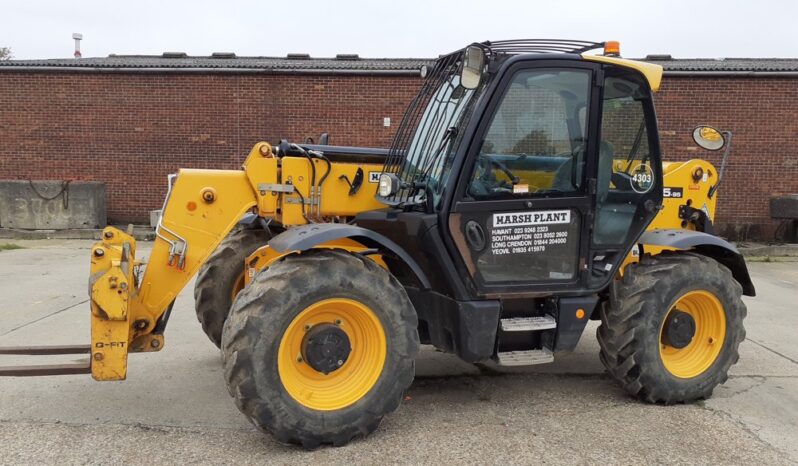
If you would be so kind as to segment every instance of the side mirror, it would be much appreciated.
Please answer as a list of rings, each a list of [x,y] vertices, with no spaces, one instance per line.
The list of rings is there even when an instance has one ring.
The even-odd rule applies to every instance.
[[[482,78],[486,59],[484,50],[477,46],[473,45],[466,48],[464,53],[462,66],[460,74],[460,85],[466,89],[474,89],[478,87]]]
[[[726,143],[724,136],[721,132],[709,126],[697,126],[693,132],[693,138],[696,144],[704,149],[714,151],[722,149]]]
[[[721,161],[721,164],[716,184],[710,187],[707,197],[712,198],[722,181],[731,147],[732,135],[731,131],[725,131],[721,132],[714,128],[707,126],[698,126],[693,131],[693,138],[696,144],[705,149],[715,151],[725,148]]]

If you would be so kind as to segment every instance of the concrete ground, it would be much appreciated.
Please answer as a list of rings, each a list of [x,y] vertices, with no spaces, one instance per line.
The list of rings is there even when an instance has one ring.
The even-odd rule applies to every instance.
[[[798,324],[798,262],[750,263],[759,297],[746,300],[748,337],[741,347],[741,358],[727,383],[716,390],[714,398],[694,405],[663,407],[642,404],[627,397],[602,370],[592,325],[573,354],[558,355],[556,363],[500,373],[485,373],[450,356],[425,347],[417,363],[417,378],[399,411],[386,417],[377,433],[341,448],[323,448],[310,452],[278,444],[268,436],[257,432],[238,412],[224,387],[219,351],[205,338],[193,313],[192,288],[185,289],[178,300],[166,336],[166,347],[159,353],[130,355],[128,381],[99,383],[86,376],[0,379],[0,464],[58,463],[63,464],[154,463],[251,464],[274,463],[495,463],[534,464],[615,463],[798,464],[798,345],[794,337]],[[14,241],[27,249],[0,251],[0,345],[77,344],[89,342],[88,304],[86,294],[90,241]],[[0,365],[40,362],[36,359],[0,356]]]

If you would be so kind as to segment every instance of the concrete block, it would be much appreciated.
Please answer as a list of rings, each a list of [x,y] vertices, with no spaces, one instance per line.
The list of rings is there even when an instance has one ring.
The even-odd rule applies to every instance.
[[[798,219],[798,194],[790,194],[778,197],[774,197],[770,199],[770,214],[772,218],[781,219]]]
[[[150,225],[152,228],[156,228],[160,220],[162,214],[162,210],[158,209],[160,210],[153,210],[149,211],[150,219]]]
[[[62,181],[38,181],[0,180],[0,227],[4,228],[61,230],[66,229],[93,229],[106,227],[107,223],[105,184],[97,182],[75,181],[66,184]]]

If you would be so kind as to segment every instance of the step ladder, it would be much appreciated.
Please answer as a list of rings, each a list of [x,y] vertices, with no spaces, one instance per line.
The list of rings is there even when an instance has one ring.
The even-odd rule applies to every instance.
[[[533,333],[549,331],[556,329],[557,325],[555,318],[550,315],[545,315],[541,316],[519,317],[506,318],[500,319],[500,329],[499,342],[501,345],[501,335],[505,333],[507,334],[528,333],[531,341]],[[552,350],[544,346],[540,348],[533,348],[521,350],[505,351],[499,351],[494,358],[497,364],[501,366],[511,367],[526,366],[553,362],[554,358]]]
[[[506,318],[500,320],[500,326],[502,330],[506,332],[527,331],[536,331],[554,329],[556,328],[556,323],[555,318],[549,315],[544,316],[526,317]]]
[[[520,351],[501,352],[497,353],[497,363],[502,366],[506,366],[510,367],[517,366],[524,366],[549,363],[554,361],[553,353],[548,348],[544,348],[538,349]]]

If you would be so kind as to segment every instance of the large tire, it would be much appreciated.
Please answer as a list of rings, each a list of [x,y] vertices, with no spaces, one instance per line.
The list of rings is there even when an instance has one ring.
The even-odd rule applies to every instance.
[[[355,437],[367,435],[376,429],[384,415],[397,409],[414,376],[414,362],[419,346],[416,313],[402,285],[388,272],[367,258],[337,250],[324,250],[289,256],[259,273],[245,290],[238,295],[224,329],[222,348],[227,386],[239,409],[259,428],[270,433],[279,441],[314,448],[321,444],[344,445]],[[322,376],[322,372],[310,372],[311,379],[293,375],[315,370],[288,345],[302,328],[306,332],[320,324],[329,326],[332,321],[350,336],[358,334],[355,316],[348,314],[338,320],[335,308],[342,301],[353,302],[372,311],[372,325],[381,327],[382,338],[352,339],[352,353],[341,368]],[[327,319],[302,320],[306,313],[321,305],[334,306]],[[306,384],[307,400],[289,390],[300,379]],[[371,383],[346,385],[360,376],[350,374],[372,374]],[[359,346],[361,354],[380,355],[368,365],[354,353]],[[321,407],[322,399],[337,400]],[[357,396],[345,398],[352,390],[359,391]],[[334,388],[322,387],[327,382],[334,383]]]
[[[270,231],[258,229],[237,228],[226,237],[203,265],[198,274],[194,290],[196,315],[206,335],[219,348],[221,344],[223,326],[233,302],[233,296],[243,289],[245,259],[259,248],[267,243],[271,237]]]
[[[689,402],[710,397],[715,387],[727,380],[729,368],[739,360],[738,347],[745,337],[743,323],[747,310],[741,299],[742,288],[727,268],[710,258],[692,253],[666,252],[656,256],[644,255],[639,263],[629,265],[622,278],[611,285],[610,298],[601,309],[601,324],[596,333],[601,349],[600,358],[609,373],[633,396],[646,402],[668,404]],[[693,336],[683,348],[684,341],[673,346],[667,338],[664,324],[670,312],[685,311],[696,316]],[[725,328],[719,326],[723,319]]]

